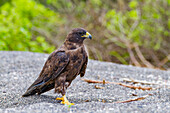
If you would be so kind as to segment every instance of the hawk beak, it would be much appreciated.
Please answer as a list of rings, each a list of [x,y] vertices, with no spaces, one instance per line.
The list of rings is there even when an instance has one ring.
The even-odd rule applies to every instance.
[[[88,32],[85,33],[87,34],[80,37],[85,37],[91,39],[92,39],[92,37],[90,33]]]

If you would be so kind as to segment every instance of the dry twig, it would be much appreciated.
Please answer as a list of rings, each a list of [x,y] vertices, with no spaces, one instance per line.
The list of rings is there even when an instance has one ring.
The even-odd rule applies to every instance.
[[[93,86],[97,89],[104,89],[104,87],[96,86],[97,85]]]
[[[149,96],[153,95],[151,94],[147,94],[149,95],[144,95],[144,96],[132,99],[123,101],[118,101],[113,103],[126,103],[136,101],[142,100],[148,97]]]
[[[138,89],[147,90],[151,90],[154,88],[150,87],[144,87],[138,86],[128,85],[120,83],[114,82],[109,82],[104,80],[102,81],[91,80],[85,79],[81,79],[84,81],[88,83],[96,83],[105,84],[103,83],[108,84],[115,84],[119,85],[133,89]]]
[[[162,83],[155,83],[146,81],[136,80],[131,79],[127,78],[123,78],[123,81],[127,82],[131,82],[137,84],[135,83],[139,83],[147,85],[163,85],[170,86],[170,84]]]

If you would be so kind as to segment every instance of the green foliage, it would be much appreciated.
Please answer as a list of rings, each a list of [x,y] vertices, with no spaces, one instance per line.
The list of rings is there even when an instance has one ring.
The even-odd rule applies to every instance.
[[[136,44],[143,47],[143,48],[150,49],[159,50],[163,48],[163,43],[166,43],[166,39],[167,41],[169,36],[170,38],[169,25],[169,19],[170,15],[168,6],[169,8],[168,0],[163,0],[165,1],[159,0],[155,1],[155,0],[140,1],[136,0],[132,0],[129,3],[130,10],[127,10],[123,12],[114,10],[115,9],[109,10],[106,14],[105,20],[105,24],[106,28],[109,30],[110,37],[107,37],[118,46],[122,48],[129,48],[133,49]],[[119,55],[113,51],[111,54],[112,55],[118,58],[122,63],[126,64],[123,59],[121,55]],[[124,59],[126,59],[125,56]]]
[[[90,58],[99,60],[110,61],[118,63],[129,64],[134,64],[133,60],[142,66],[146,66],[147,61],[156,66],[160,67],[166,64],[165,69],[170,65],[167,59],[170,53],[170,48],[169,44],[170,40],[170,0],[80,0],[11,0],[0,0],[0,50],[15,50],[26,51],[43,52],[48,53],[52,52],[55,48],[54,46],[58,47],[62,44],[68,32],[72,29],[78,27],[82,27],[88,30],[93,36],[93,40],[86,42],[86,46],[89,52]]]
[[[47,30],[51,30],[47,27],[54,24],[56,24],[56,21],[61,22],[58,15],[52,11],[46,8],[42,5],[37,3],[32,0],[12,0],[11,2],[7,2],[0,7],[0,50],[10,50],[25,51],[42,52],[46,52],[48,53],[52,52],[55,48],[56,47],[52,46],[45,41],[45,37],[34,34],[34,38],[32,32],[35,31],[31,28],[41,28]]]
[[[164,23],[168,23],[168,20],[166,20],[161,23],[161,19],[165,18],[163,17],[165,16],[169,16],[169,11],[165,9],[161,9],[163,8],[158,6],[162,4],[162,3],[160,0],[157,4],[153,4],[154,0],[150,0],[145,2],[141,8],[138,7],[138,3],[137,0],[132,0],[129,4],[129,5],[131,9],[132,10],[126,11],[124,13],[113,10],[108,11],[106,15],[106,20],[107,18],[106,25],[106,26],[108,29],[110,31],[117,37],[126,41],[128,41],[131,43],[136,43],[140,45],[141,46],[150,47],[156,49],[156,50],[160,48],[163,37],[170,36],[170,34]],[[117,40],[113,41],[120,46],[120,42],[122,42],[121,44],[122,46],[120,47],[127,47],[127,46],[124,41]],[[157,7],[157,9],[154,8]]]

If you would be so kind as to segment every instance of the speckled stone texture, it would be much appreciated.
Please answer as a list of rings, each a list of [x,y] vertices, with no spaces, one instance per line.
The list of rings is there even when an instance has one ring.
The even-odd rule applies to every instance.
[[[38,95],[27,97],[20,97],[26,90],[34,81],[38,76],[49,54],[45,54],[26,52],[17,52],[15,51],[11,52],[5,51],[1,51],[0,54],[0,112],[6,112],[14,113],[12,112],[23,113],[50,113],[54,112],[59,113],[73,112],[80,113],[84,112],[97,113],[111,113],[115,112],[117,113],[121,112],[125,113],[136,112],[154,112],[170,113],[170,86],[151,85],[133,84],[134,86],[151,87],[159,89],[149,91],[137,90],[132,89],[124,87],[119,85],[109,84],[105,84],[105,87],[101,84],[89,84],[83,81],[78,77],[73,81],[71,85],[68,89],[66,95],[71,102],[75,103],[75,105],[70,107],[61,104],[54,98],[62,96],[59,94],[54,94],[54,90],[52,90],[39,96]],[[131,78],[137,80],[142,80],[150,82],[159,83],[163,83],[170,84],[170,71],[164,71],[137,67],[121,65],[112,63],[89,60],[87,69],[84,78],[87,79],[97,80],[101,80],[105,79],[107,81],[124,83],[132,86],[132,83],[126,83],[121,80],[124,78]],[[143,96],[148,94],[152,94],[152,95],[143,100],[126,103],[116,103],[114,102],[127,100]],[[95,85],[102,87],[105,89],[96,89]],[[133,97],[133,94],[138,95]],[[105,103],[101,101],[104,99]]]

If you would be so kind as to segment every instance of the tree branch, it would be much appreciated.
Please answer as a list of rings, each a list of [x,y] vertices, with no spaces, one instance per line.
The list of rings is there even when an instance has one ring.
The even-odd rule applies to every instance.
[[[135,50],[138,56],[143,63],[149,68],[154,68],[154,66],[145,59],[141,51],[140,50],[138,45],[136,44],[134,44]]]

